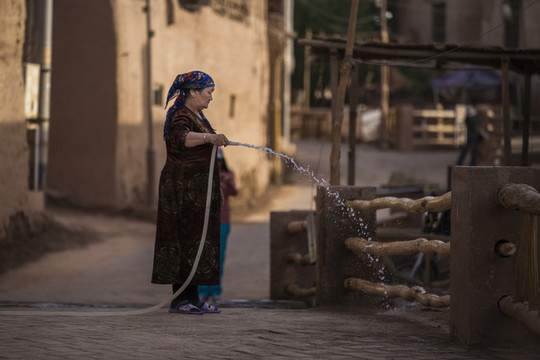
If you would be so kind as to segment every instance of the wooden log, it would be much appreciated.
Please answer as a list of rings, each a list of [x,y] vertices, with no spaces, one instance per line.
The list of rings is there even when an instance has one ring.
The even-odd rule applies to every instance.
[[[345,246],[356,253],[368,253],[372,255],[379,256],[408,255],[420,253],[431,254],[436,253],[440,255],[450,255],[450,244],[439,240],[428,240],[424,238],[421,238],[413,240],[388,242],[384,243],[373,241],[369,241],[362,238],[355,237],[345,239]]]
[[[516,320],[522,324],[535,334],[540,336],[540,319],[538,311],[530,311],[528,306],[524,303],[514,302],[512,296],[505,296],[500,300],[498,304],[501,311],[506,315]]]
[[[306,266],[311,264],[310,255],[308,254],[303,255],[299,253],[289,253],[286,257],[286,261],[290,263],[294,263],[298,265]]]
[[[533,214],[540,215],[540,193],[532,186],[525,184],[516,184],[512,183],[506,185],[499,190],[497,195],[500,203],[507,209],[514,210],[519,210]]]
[[[292,221],[287,224],[287,231],[291,234],[293,234],[301,232],[306,230],[307,228],[307,222],[304,220],[300,220],[302,221]]]
[[[347,206],[358,210],[376,210],[388,208],[395,210],[399,210],[406,211],[410,213],[423,213],[427,211],[438,212],[444,211],[450,209],[451,205],[451,192],[447,192],[446,194],[438,197],[427,196],[420,199],[414,200],[406,198],[385,197],[367,201],[368,200],[354,200],[345,202]]]
[[[434,233],[422,233],[421,229],[407,228],[391,228],[377,227],[377,239],[379,240],[383,239],[394,240],[413,240],[419,238],[424,238],[430,240],[440,240],[444,242],[448,242],[451,241],[451,236],[442,234]]]
[[[410,288],[404,285],[393,285],[391,286],[379,283],[373,283],[362,279],[354,278],[347,278],[344,282],[344,286],[347,290],[354,291],[362,291],[374,295],[384,296],[390,298],[394,298],[399,297],[409,302],[416,301],[426,306],[433,307],[446,307],[450,306],[450,295],[440,296],[432,294],[427,294],[422,287],[416,286]]]
[[[298,298],[303,298],[308,297],[315,296],[316,292],[316,288],[315,287],[307,288],[303,288],[295,284],[290,284],[286,286],[285,290],[288,294]]]

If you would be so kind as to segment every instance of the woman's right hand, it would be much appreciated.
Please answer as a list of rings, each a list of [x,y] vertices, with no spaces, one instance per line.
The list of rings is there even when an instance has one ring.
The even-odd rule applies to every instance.
[[[208,143],[218,146],[226,146],[229,142],[227,138],[224,134],[206,134],[205,140],[207,144]]]

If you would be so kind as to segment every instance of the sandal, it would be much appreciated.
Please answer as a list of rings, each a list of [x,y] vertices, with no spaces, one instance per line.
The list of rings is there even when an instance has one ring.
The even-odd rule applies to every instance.
[[[200,305],[200,311],[203,313],[220,313],[221,311],[221,310],[210,304],[205,302],[201,307]]]
[[[205,312],[193,305],[188,303],[189,304],[179,305],[176,308],[172,307],[169,309],[169,313],[191,314],[202,314]]]

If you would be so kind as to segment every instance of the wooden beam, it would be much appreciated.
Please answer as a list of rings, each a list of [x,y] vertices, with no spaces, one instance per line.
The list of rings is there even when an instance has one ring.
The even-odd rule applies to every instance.
[[[420,65],[431,61],[434,57],[443,62],[455,62],[466,63],[495,68],[499,69],[501,56],[509,59],[511,70],[522,74],[527,73],[536,74],[540,73],[540,69],[537,65],[540,60],[540,49],[503,49],[499,47],[482,46],[478,47],[450,45],[440,46],[436,44],[422,46],[418,45],[371,43],[358,43],[354,45],[353,61],[384,60],[410,60],[409,67],[422,67]],[[312,46],[313,54],[323,57],[328,55],[327,49],[334,49],[343,54],[346,44],[342,39],[298,39],[298,44],[304,46],[308,45]],[[400,64],[399,66],[405,66],[405,64]]]

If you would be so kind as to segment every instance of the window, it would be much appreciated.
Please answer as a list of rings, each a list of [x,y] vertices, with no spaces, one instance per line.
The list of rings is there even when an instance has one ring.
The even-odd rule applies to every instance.
[[[153,97],[153,105],[158,106],[163,106],[163,86],[161,85],[153,85],[152,89]]]
[[[211,0],[178,0],[179,5],[186,10],[191,11],[198,11],[200,7],[205,6],[207,6],[211,4]]]
[[[235,107],[236,97],[234,94],[230,96],[229,117],[232,118],[235,116]]]

